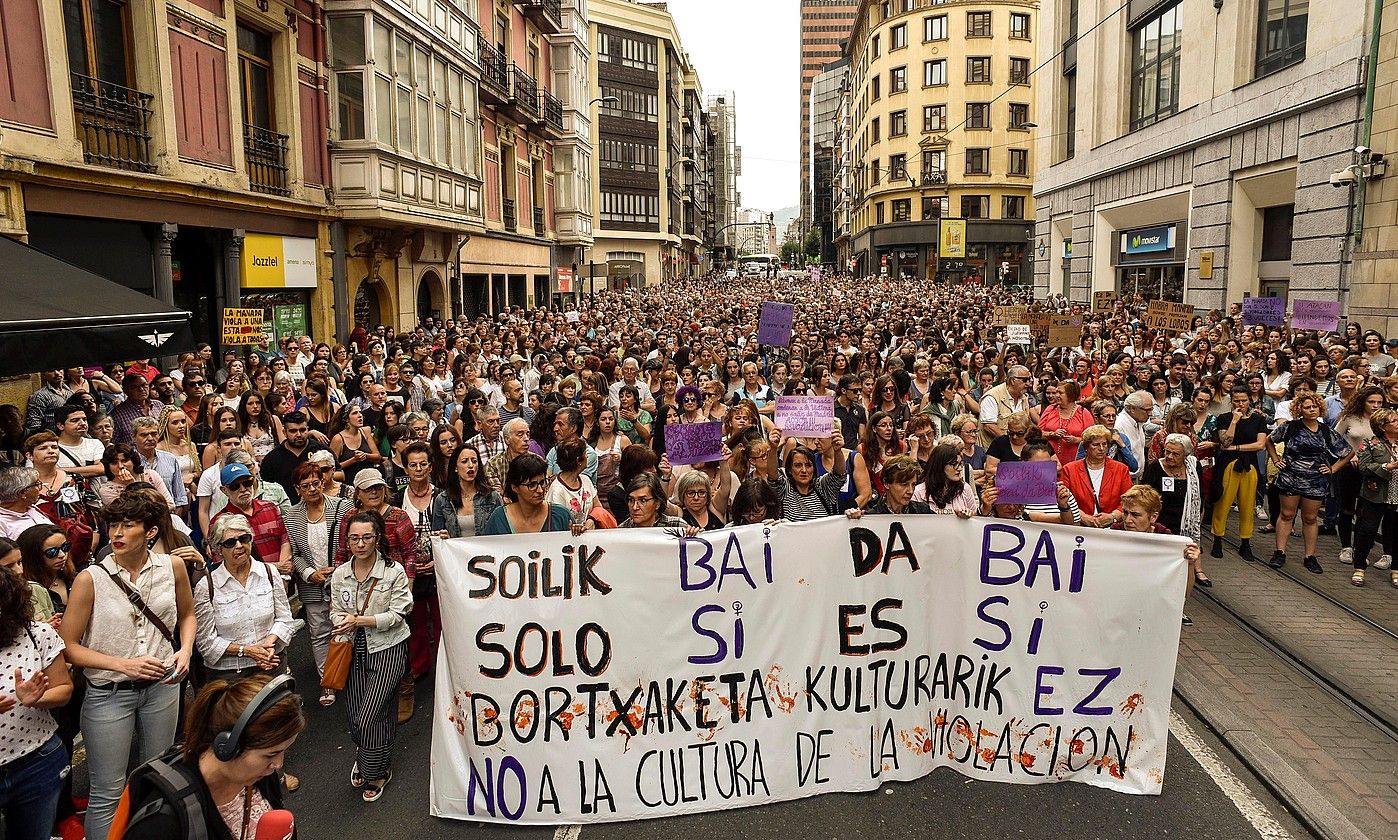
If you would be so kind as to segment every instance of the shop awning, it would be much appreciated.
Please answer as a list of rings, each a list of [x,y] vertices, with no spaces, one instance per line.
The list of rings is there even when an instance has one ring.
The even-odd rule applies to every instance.
[[[194,348],[188,313],[13,240],[0,235],[0,375],[13,375],[177,354]]]

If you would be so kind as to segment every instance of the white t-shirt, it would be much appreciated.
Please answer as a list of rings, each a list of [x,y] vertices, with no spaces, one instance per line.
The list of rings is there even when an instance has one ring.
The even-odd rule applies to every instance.
[[[0,651],[0,674],[5,675],[7,692],[12,694],[15,669],[19,668],[24,679],[29,679],[35,672],[45,670],[65,648],[64,644],[56,631],[46,623],[32,621],[11,645]],[[7,765],[43,746],[57,731],[57,723],[49,710],[31,708],[18,704],[0,715],[0,766]]]
[[[82,467],[90,466],[99,462],[104,452],[104,447],[100,440],[89,437],[83,437],[77,446],[72,446],[59,442],[60,453],[58,464],[60,468]]]
[[[586,514],[591,510],[598,495],[593,481],[585,474],[579,474],[580,484],[576,491],[565,486],[561,480],[554,480],[551,484],[546,497],[547,502],[565,507],[572,513],[579,513]]]
[[[197,498],[212,497],[222,487],[220,475],[222,465],[216,462],[214,465],[204,470],[198,481],[196,492]],[[210,513],[215,512],[212,508]]]

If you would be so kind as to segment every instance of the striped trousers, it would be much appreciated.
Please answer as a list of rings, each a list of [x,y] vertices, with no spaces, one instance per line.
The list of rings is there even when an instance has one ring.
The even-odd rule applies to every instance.
[[[387,778],[397,727],[397,687],[407,668],[408,645],[406,641],[372,654],[368,653],[364,630],[355,630],[353,642],[353,659],[343,694],[348,721],[348,732],[356,748],[356,757],[360,773],[367,782]]]

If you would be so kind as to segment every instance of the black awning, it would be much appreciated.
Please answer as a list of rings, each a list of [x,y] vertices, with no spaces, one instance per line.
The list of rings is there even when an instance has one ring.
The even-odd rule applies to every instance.
[[[13,375],[177,354],[195,347],[187,313],[9,238],[0,236],[0,375]]]

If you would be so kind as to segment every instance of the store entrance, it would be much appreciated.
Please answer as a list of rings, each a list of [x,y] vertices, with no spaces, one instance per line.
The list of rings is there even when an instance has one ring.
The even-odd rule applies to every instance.
[[[1183,263],[1162,265],[1134,266],[1119,267],[1117,277],[1117,291],[1123,299],[1137,294],[1147,301],[1157,299],[1176,302],[1183,302],[1185,273]]]

